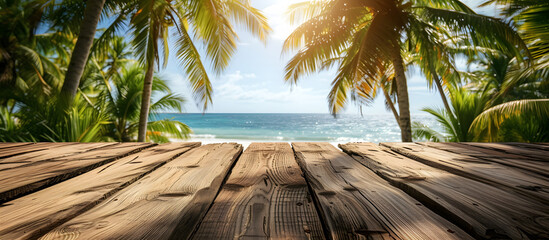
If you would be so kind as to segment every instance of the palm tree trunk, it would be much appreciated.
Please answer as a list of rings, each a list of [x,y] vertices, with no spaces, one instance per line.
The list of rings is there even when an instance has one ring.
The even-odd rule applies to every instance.
[[[452,112],[447,99],[443,88],[441,82],[441,80],[438,75],[436,71],[432,68],[431,69],[431,73],[433,76],[433,80],[435,83],[440,95],[446,110],[450,115]]]
[[[391,55],[394,68],[395,72],[395,76],[397,83],[397,92],[399,112],[400,114],[399,119],[399,123],[401,130],[401,136],[402,142],[412,142],[411,120],[410,116],[409,105],[409,100],[407,88],[407,82],[402,57],[400,53],[400,49],[398,44],[394,44]]]
[[[148,119],[151,95],[152,91],[153,76],[154,70],[154,58],[148,65],[147,70],[145,76],[143,90],[141,107],[139,124],[138,139],[139,142],[143,142],[146,141],[146,135]]]
[[[397,123],[399,123],[399,115],[394,105],[394,104],[391,99],[390,96],[385,88],[381,87],[383,90],[383,92],[387,102],[391,109]]]
[[[83,72],[94,40],[97,27],[105,1],[106,0],[87,0],[84,17],[80,26],[80,31],[72,53],[70,62],[67,70],[62,88],[62,94],[66,97],[65,101],[69,101],[73,99],[76,94],[82,74]]]

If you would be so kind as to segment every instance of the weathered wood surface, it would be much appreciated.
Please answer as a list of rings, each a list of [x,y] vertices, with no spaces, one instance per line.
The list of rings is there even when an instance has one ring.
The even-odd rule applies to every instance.
[[[120,144],[118,143],[110,142],[108,143],[38,143],[28,146],[19,147],[12,150],[17,150],[17,153],[4,158],[0,158],[0,171],[4,171],[8,169],[13,169],[21,166],[33,164],[37,162],[46,161],[57,158],[64,157],[91,151],[99,148]],[[0,154],[5,152],[0,149]]]
[[[59,225],[91,208],[104,199],[158,167],[192,148],[200,145],[200,143],[169,143],[146,149],[138,153],[114,161],[108,164],[40,191],[28,195],[11,201],[0,206],[0,239],[32,239],[40,236]]]
[[[16,165],[2,164],[0,171],[0,203],[47,186],[51,185],[75,176],[116,159],[141,150],[154,145],[147,143],[124,143],[101,145],[107,143],[96,143],[100,147],[94,148],[92,144],[81,144],[63,147],[63,151],[57,148],[53,149],[42,155],[38,153],[28,153],[36,158],[24,157],[28,154],[19,155],[4,160],[8,162],[16,162],[23,161]],[[76,155],[74,149],[78,149]],[[87,146],[89,150],[85,150]]]
[[[62,147],[71,145],[76,147],[75,143],[59,143],[42,142],[38,143],[26,143],[21,145],[17,145],[10,147],[5,147],[0,149],[0,162],[4,162],[7,158],[27,153],[32,153],[39,152],[43,154],[44,153],[39,151],[49,150],[58,147]],[[90,147],[94,145],[115,144],[113,143],[89,143]],[[3,142],[0,146],[5,144]],[[76,145],[82,145],[81,143]]]
[[[480,148],[460,143],[443,143],[423,142],[418,144],[454,153],[474,157],[501,164],[522,169],[534,173],[547,177],[549,177],[549,164],[543,161],[535,160],[531,158],[520,155],[504,153],[502,152],[490,149]]]
[[[510,144],[498,143],[488,143],[468,142],[464,142],[463,144],[482,148],[491,149],[510,154],[523,155],[535,159],[543,161],[549,161],[549,157],[548,157],[547,153],[536,150],[531,149],[517,146],[514,146]]]
[[[15,147],[19,146],[28,145],[34,144],[34,142],[0,142],[0,149],[5,148]]]
[[[549,151],[549,144],[543,144],[536,143],[538,144],[526,143],[515,142],[511,142],[509,143],[504,143],[506,144],[523,148],[526,148],[538,150]],[[546,158],[549,159],[549,157]],[[545,153],[547,152],[542,152]]]
[[[468,239],[472,238],[459,228],[428,209],[400,190],[390,185],[370,170],[349,156],[343,153],[328,143],[293,143],[294,150],[299,164],[304,172],[318,202],[318,206],[332,239]]]
[[[55,147],[56,144],[59,145],[59,143],[24,143],[20,144],[12,143],[0,143],[0,159],[18,155],[23,154],[29,152],[39,151],[43,150],[47,150],[48,148]],[[66,145],[70,143],[65,143],[65,145]]]
[[[369,168],[388,181],[423,203],[434,211],[455,223],[470,233],[474,233],[478,237],[489,239],[549,239],[549,206],[492,186],[431,167],[393,152],[387,148],[378,146],[372,143],[350,143],[339,146],[358,161]]]
[[[31,142],[0,142],[0,149],[10,148],[14,147],[18,147],[21,146],[35,144]]]
[[[518,194],[534,199],[544,204],[549,204],[549,179],[543,176],[539,175],[520,169],[470,156],[462,155],[413,143],[381,143],[382,146],[386,146],[392,150],[430,166],[441,169],[465,177],[475,180],[500,188],[513,191]]]
[[[222,183],[236,159],[243,150],[240,144],[210,144],[193,149],[169,162],[103,201],[93,208],[58,227],[45,235],[42,239],[166,239],[188,239],[208,210],[220,188]]]
[[[240,157],[227,181],[197,231],[193,236],[194,239],[324,239],[321,223],[307,189],[307,185],[295,160],[293,152],[288,143],[252,143]]]

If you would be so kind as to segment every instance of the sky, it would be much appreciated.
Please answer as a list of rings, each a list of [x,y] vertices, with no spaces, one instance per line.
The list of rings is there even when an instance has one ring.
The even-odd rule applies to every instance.
[[[209,75],[214,88],[213,105],[205,113],[328,113],[329,109],[326,98],[330,89],[330,84],[335,74],[335,70],[324,71],[301,79],[299,83],[293,86],[284,82],[284,68],[292,54],[282,54],[282,45],[284,40],[291,32],[295,26],[290,25],[286,14],[287,6],[304,0],[252,0],[252,5],[261,10],[266,15],[273,30],[266,45],[251,36],[241,29],[237,30],[239,37],[238,48],[227,69],[217,76],[212,70]],[[425,77],[418,71],[411,70],[407,73],[408,87],[410,99],[410,110],[412,114],[421,114],[424,107],[443,107],[439,94],[433,89],[428,89]],[[171,56],[166,68],[160,71],[161,76],[168,80],[172,90],[184,96],[187,100],[184,111],[190,113],[202,112],[193,99],[183,69],[178,65],[178,60]],[[371,105],[362,107],[362,114],[392,114],[385,108],[384,97],[380,94]],[[493,10],[476,8],[483,1],[475,0],[465,0],[464,2],[477,11],[484,14],[491,14]],[[349,102],[344,112],[348,114],[357,114],[361,111],[355,104]]]

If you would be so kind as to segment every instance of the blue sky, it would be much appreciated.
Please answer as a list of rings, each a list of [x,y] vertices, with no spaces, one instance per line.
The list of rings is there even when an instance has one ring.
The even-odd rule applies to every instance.
[[[211,71],[210,77],[214,87],[213,106],[207,110],[207,113],[329,113],[326,99],[335,71],[326,71],[301,79],[297,86],[291,86],[283,81],[284,69],[287,61],[291,58],[291,54],[281,55],[282,44],[285,38],[291,31],[292,27],[288,22],[285,13],[288,5],[304,0],[252,0],[253,6],[261,10],[268,18],[273,31],[266,45],[242,31],[238,31],[240,38],[238,49],[226,71],[220,75],[216,75]],[[412,114],[420,114],[423,107],[442,107],[440,97],[436,91],[428,89],[425,78],[418,72],[411,71],[407,75],[411,109]],[[172,90],[185,96],[188,100],[185,108],[185,112],[201,112],[193,100],[183,70],[179,67],[177,59],[171,57],[166,69],[160,72],[163,77],[169,80]],[[363,107],[363,114],[391,114],[385,108],[383,96],[379,95],[371,106]],[[477,0],[464,0],[468,5],[482,13],[489,14],[494,9],[479,9],[475,8],[482,2]],[[353,103],[349,103],[344,113],[356,114],[360,111]]]

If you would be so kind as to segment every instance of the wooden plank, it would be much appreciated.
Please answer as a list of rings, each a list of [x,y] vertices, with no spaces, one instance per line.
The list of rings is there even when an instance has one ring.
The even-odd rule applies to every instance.
[[[414,143],[380,143],[385,146],[401,154],[430,166],[448,171],[452,173],[488,184],[506,190],[510,190],[522,195],[533,198],[542,203],[549,204],[549,179],[543,176],[537,175],[520,169],[481,159],[424,146]]]
[[[338,150],[329,143],[293,143],[294,150],[298,161],[313,192],[325,224],[333,239],[470,239],[472,238],[459,228],[433,212],[400,190],[392,186],[387,182],[346,154]]]
[[[541,151],[533,149],[516,146],[506,144],[498,143],[488,143],[468,142],[464,142],[464,144],[481,148],[490,149],[506,153],[526,156],[537,160],[549,162],[549,158],[547,153],[545,151]]]
[[[23,154],[30,153],[36,153],[42,151],[49,150],[53,148],[65,146],[69,146],[77,143],[65,143],[40,142],[42,143],[27,144],[20,146],[0,149],[0,162],[3,162],[7,158]],[[92,144],[98,144],[96,143],[89,143]],[[100,144],[104,144],[106,143],[102,143]],[[108,143],[111,144],[113,143]]]
[[[223,181],[239,155],[243,151],[241,145],[232,143],[212,144],[193,149],[157,169],[136,182],[115,194],[83,214],[65,223],[43,236],[42,239],[59,239],[63,238],[80,239],[166,239],[170,238],[188,239],[208,210],[220,188]]]
[[[76,154],[65,156],[61,151],[54,151],[50,154],[59,154],[61,157],[47,158],[42,160],[34,161],[15,167],[0,169],[0,203],[11,200],[23,195],[54,184],[88,171],[119,158],[139,151],[153,145],[149,143],[118,143],[118,144],[97,148],[91,151],[86,151]],[[85,143],[84,147],[90,146]]]
[[[415,161],[393,152],[387,148],[378,146],[372,143],[350,143],[339,146],[362,164],[366,166],[391,183],[415,198],[439,214],[445,217],[469,233],[473,233],[477,238],[492,239],[549,239],[549,222],[542,219],[549,219],[549,205],[539,203],[528,198],[476,181],[447,172]]]
[[[32,142],[0,142],[0,149],[4,149],[9,148],[18,147],[26,145],[30,145],[35,144]]]
[[[508,142],[510,143],[503,143],[505,144],[519,147],[528,148],[534,149],[537,150],[549,151],[549,144],[532,143],[513,142]]]
[[[288,143],[252,143],[240,157],[227,181],[197,231],[193,236],[193,239],[245,239],[249,238],[258,239],[324,239],[322,227],[317,213],[310,197],[305,180],[301,175],[301,171],[295,160],[293,152]]]
[[[95,150],[103,147],[117,145],[120,143],[110,142],[104,142],[100,143],[35,143],[38,147],[32,150],[15,154],[5,158],[0,158],[0,171],[5,171],[5,170],[19,167],[37,162],[50,160],[56,158],[65,157]]]
[[[442,150],[450,152],[469,156],[482,159],[500,164],[518,168],[534,173],[547,177],[549,177],[549,163],[544,161],[534,160],[532,158],[524,157],[520,155],[510,154],[494,150],[475,147],[460,143],[442,143],[426,142],[424,143],[418,143],[418,144]]]
[[[155,169],[161,165],[194,147],[198,147],[201,143],[170,143],[143,150],[142,152],[116,160],[111,163],[53,186],[3,204],[0,208],[0,230],[0,239],[33,239],[41,236],[56,227],[91,208],[101,201]]]

